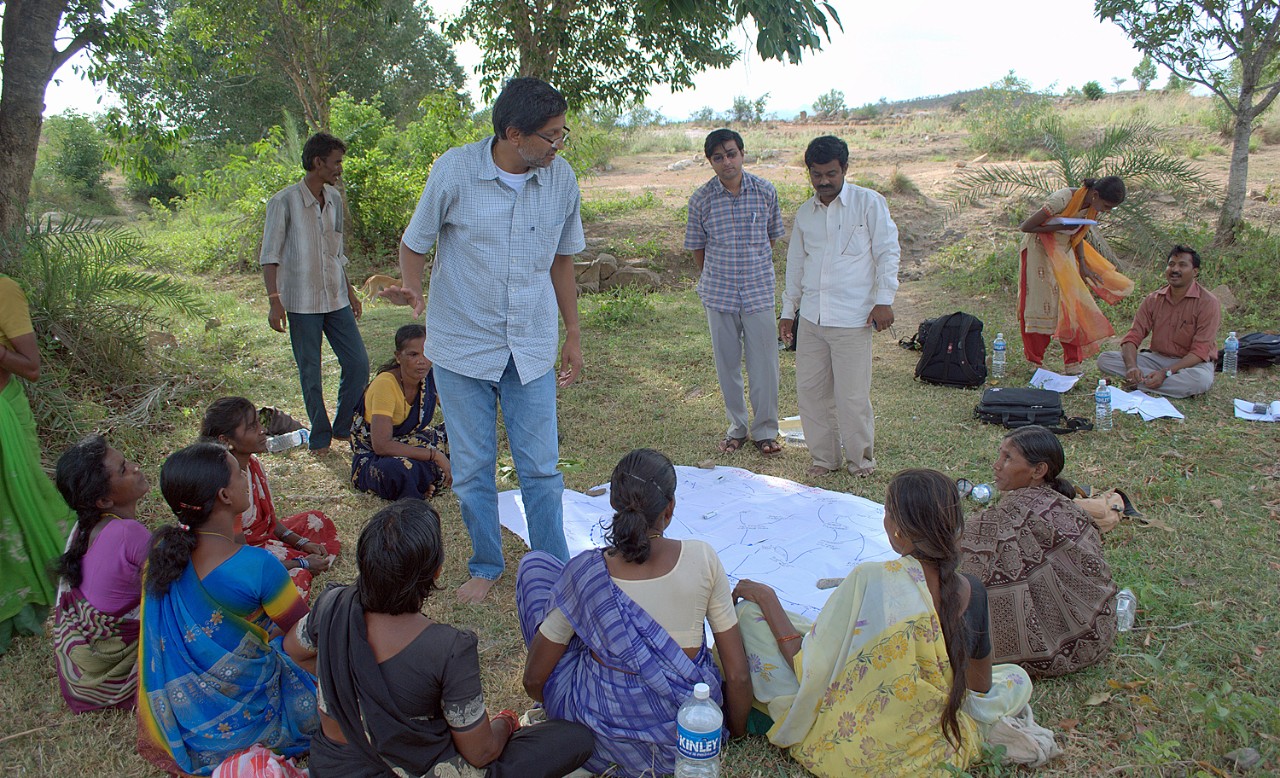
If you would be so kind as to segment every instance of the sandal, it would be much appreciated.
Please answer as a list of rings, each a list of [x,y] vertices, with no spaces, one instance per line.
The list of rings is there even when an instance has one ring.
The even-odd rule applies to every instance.
[[[746,435],[741,437],[726,437],[718,444],[717,449],[722,453],[733,453],[739,450],[747,441]]]
[[[759,453],[766,457],[776,455],[782,451],[782,445],[775,439],[752,440]]]

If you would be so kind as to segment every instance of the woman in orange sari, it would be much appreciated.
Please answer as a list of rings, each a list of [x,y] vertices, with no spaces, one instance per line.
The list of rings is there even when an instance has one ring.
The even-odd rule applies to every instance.
[[[1123,275],[1085,239],[1098,216],[1121,204],[1125,198],[1125,185],[1120,177],[1109,176],[1098,179],[1085,179],[1080,189],[1064,188],[1050,196],[1045,206],[1027,218],[1019,227],[1026,234],[1021,252],[1019,295],[1019,315],[1024,353],[1028,362],[1040,367],[1051,339],[1057,339],[1063,347],[1066,375],[1080,375],[1083,371],[1083,361],[1098,351],[1098,342],[1114,334],[1113,327],[1094,301],[1092,292],[1112,305],[1132,292],[1133,282]],[[1092,223],[1079,224],[1081,218]]]

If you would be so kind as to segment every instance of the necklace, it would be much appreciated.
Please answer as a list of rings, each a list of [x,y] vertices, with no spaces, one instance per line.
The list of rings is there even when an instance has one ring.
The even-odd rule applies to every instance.
[[[197,530],[195,534],[218,537],[228,541],[228,542],[235,543],[234,538],[221,533]]]
[[[655,533],[648,535],[649,539],[654,539],[663,537],[663,533],[658,532],[660,533]]]

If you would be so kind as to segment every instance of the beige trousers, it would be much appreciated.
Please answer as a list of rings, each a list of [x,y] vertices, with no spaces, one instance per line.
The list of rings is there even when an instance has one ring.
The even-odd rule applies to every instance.
[[[1136,387],[1145,393],[1162,395],[1174,398],[1184,398],[1202,394],[1210,390],[1215,376],[1215,364],[1211,362],[1202,362],[1189,368],[1181,370],[1165,380],[1158,389],[1150,389],[1143,386]],[[1138,352],[1136,365],[1144,375],[1156,370],[1165,371],[1181,359],[1167,356],[1149,351]],[[1109,350],[1098,355],[1097,364],[1100,371],[1124,379],[1126,371],[1122,352]]]
[[[838,469],[847,457],[850,471],[874,468],[874,416],[870,400],[873,327],[825,327],[800,318],[797,322],[799,328],[796,355],[797,398],[805,440],[815,465],[831,470]]]

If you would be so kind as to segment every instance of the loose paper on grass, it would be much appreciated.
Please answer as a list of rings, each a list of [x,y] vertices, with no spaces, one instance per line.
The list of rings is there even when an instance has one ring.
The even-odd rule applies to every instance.
[[[667,537],[705,540],[716,550],[732,583],[744,577],[773,586],[785,608],[814,620],[831,592],[815,587],[820,578],[844,578],[860,561],[896,559],[883,528],[883,506],[850,494],[834,492],[736,468],[720,467],[710,470],[677,465],[676,509]],[[570,555],[605,545],[601,536],[613,515],[607,492],[595,498],[566,489],[563,496],[565,533]],[[499,494],[500,523],[528,543],[527,521],[518,489]]]

